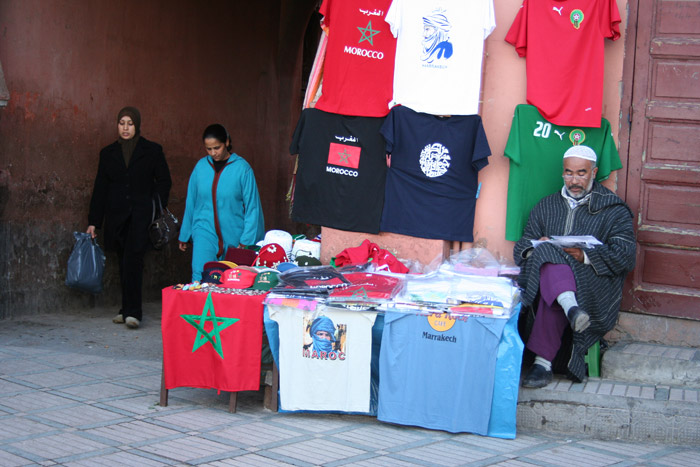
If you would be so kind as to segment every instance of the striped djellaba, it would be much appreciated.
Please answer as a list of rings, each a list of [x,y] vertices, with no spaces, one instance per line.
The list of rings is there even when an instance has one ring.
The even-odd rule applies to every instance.
[[[632,213],[627,205],[613,192],[595,182],[588,202],[571,209],[560,192],[545,197],[532,209],[523,236],[514,246],[514,260],[522,268],[518,281],[522,290],[522,301],[525,306],[532,305],[539,291],[540,269],[544,263],[567,264],[572,268],[575,277],[577,290],[576,297],[579,304],[590,316],[590,326],[582,333],[574,332],[571,358],[568,363],[568,369],[575,380],[582,381],[585,375],[584,357],[589,347],[603,337],[617,322],[622,295],[622,287],[627,273],[634,268],[636,248]],[[560,248],[550,243],[542,244],[536,248],[532,247],[531,240],[556,235],[592,235],[604,244],[585,250],[591,264],[580,263]]]

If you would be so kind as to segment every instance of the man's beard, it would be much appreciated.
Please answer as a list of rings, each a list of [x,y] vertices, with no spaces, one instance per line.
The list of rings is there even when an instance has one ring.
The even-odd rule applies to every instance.
[[[591,191],[594,180],[592,177],[587,186],[584,190],[584,187],[580,185],[573,185],[570,187],[565,186],[567,194],[572,198],[578,200],[584,197]],[[569,188],[579,188],[582,190],[577,194],[572,193]]]

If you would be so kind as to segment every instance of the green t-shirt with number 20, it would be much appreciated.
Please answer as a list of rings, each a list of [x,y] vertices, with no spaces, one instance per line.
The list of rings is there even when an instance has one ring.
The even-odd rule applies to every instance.
[[[518,241],[521,237],[531,210],[542,198],[555,192],[563,186],[562,172],[564,152],[572,146],[580,144],[591,147],[598,156],[598,165],[597,181],[606,180],[612,171],[622,168],[617,147],[612,135],[610,122],[602,117],[600,128],[560,126],[551,123],[542,117],[537,108],[531,105],[522,104],[516,106],[511,128],[504,155],[510,159],[506,223],[506,240]]]

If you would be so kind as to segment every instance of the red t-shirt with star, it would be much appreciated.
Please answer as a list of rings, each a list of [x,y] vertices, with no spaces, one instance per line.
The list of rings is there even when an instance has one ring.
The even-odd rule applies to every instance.
[[[604,71],[604,39],[617,40],[620,36],[619,25],[621,21],[616,0],[524,0],[505,40],[514,46],[520,57],[526,57],[527,83],[527,102],[537,107],[543,117],[555,125],[597,127],[601,125]]]
[[[391,33],[389,25],[384,19],[392,0],[324,0],[319,12],[323,15],[322,26],[328,30],[328,40],[323,71],[322,95],[315,106],[323,111],[352,116],[382,117],[388,114],[392,93],[396,40]]]

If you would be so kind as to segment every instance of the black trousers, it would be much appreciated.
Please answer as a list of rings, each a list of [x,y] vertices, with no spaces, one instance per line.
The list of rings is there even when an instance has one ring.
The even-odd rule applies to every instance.
[[[142,294],[144,259],[148,246],[147,233],[136,227],[130,218],[122,227],[116,241],[116,249],[119,265],[119,269],[122,297],[122,303],[121,312],[125,319],[130,316],[142,321]]]

